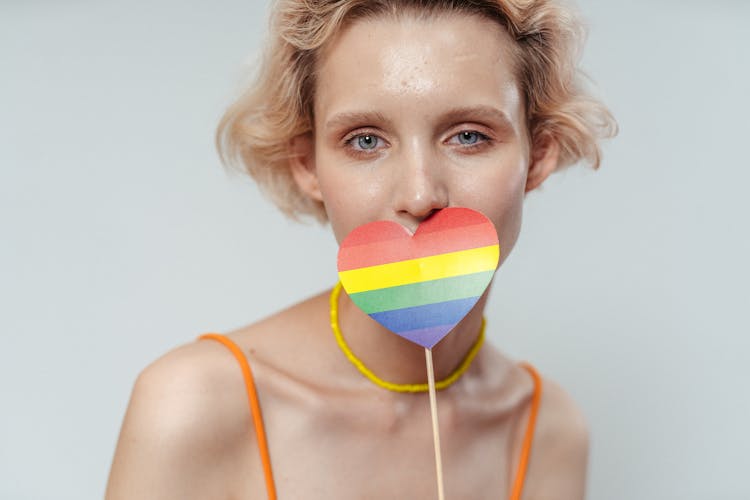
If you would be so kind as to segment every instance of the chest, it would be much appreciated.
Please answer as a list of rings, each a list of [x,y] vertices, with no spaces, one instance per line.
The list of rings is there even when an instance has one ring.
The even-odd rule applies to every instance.
[[[266,429],[276,487],[279,499],[303,498],[308,499],[436,499],[437,493],[433,438],[429,407],[418,402],[413,407],[396,409],[370,402],[359,404],[351,402],[347,405],[288,412],[279,407],[267,412]],[[519,443],[517,439],[519,419],[515,415],[497,416],[456,414],[447,406],[440,414],[442,462],[446,497],[451,499],[498,500],[508,498],[517,461]],[[266,498],[257,449],[249,444],[247,452],[242,454],[248,458],[244,498]]]

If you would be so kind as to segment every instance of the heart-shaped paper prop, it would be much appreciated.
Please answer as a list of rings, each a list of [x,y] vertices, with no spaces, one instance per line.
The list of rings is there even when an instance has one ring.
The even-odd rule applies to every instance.
[[[401,225],[391,221],[379,221],[363,225],[353,230],[342,242],[338,255],[339,277],[344,288],[355,304],[371,317],[393,332],[426,348],[431,348],[451,331],[460,320],[468,313],[489,285],[499,261],[499,242],[494,226],[483,214],[467,208],[451,207],[440,211],[419,225],[414,235]]]

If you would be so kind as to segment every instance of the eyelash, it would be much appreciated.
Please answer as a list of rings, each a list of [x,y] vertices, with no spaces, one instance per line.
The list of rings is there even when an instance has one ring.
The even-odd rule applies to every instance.
[[[366,152],[368,150],[356,149],[353,145],[355,140],[357,140],[361,137],[370,136],[376,138],[377,140],[385,142],[383,138],[374,133],[366,131],[359,131],[344,138],[343,143],[348,152],[354,156],[360,158],[372,157],[375,153]],[[463,145],[459,144],[464,151],[473,152],[491,145],[494,141],[487,135],[475,130],[468,129],[462,130],[453,135],[448,139],[452,139],[465,132],[476,134],[480,138],[475,144],[467,145]],[[377,151],[377,148],[372,150]]]

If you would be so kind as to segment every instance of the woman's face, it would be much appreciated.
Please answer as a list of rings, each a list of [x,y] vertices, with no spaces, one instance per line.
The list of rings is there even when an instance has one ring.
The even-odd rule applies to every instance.
[[[395,220],[413,231],[421,221],[436,210],[450,206],[461,206],[480,211],[492,220],[498,230],[502,259],[510,252],[519,234],[530,152],[523,100],[514,76],[509,37],[500,25],[477,16],[445,15],[430,20],[381,18],[354,22],[329,45],[319,61],[316,92],[313,148],[306,166],[312,180],[306,191],[324,204],[334,232],[339,243],[354,227],[377,220]]]

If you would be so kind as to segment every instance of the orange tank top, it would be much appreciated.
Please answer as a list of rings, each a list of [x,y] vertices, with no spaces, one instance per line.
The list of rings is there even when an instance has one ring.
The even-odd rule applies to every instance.
[[[263,469],[266,488],[269,500],[276,500],[277,498],[263,420],[259,402],[251,369],[246,357],[240,348],[226,336],[215,333],[200,335],[199,339],[211,339],[220,342],[230,350],[237,360],[242,371]],[[541,396],[541,377],[532,365],[526,363],[520,363],[530,374],[534,382],[534,392],[518,465],[509,500],[520,500],[527,470]]]

